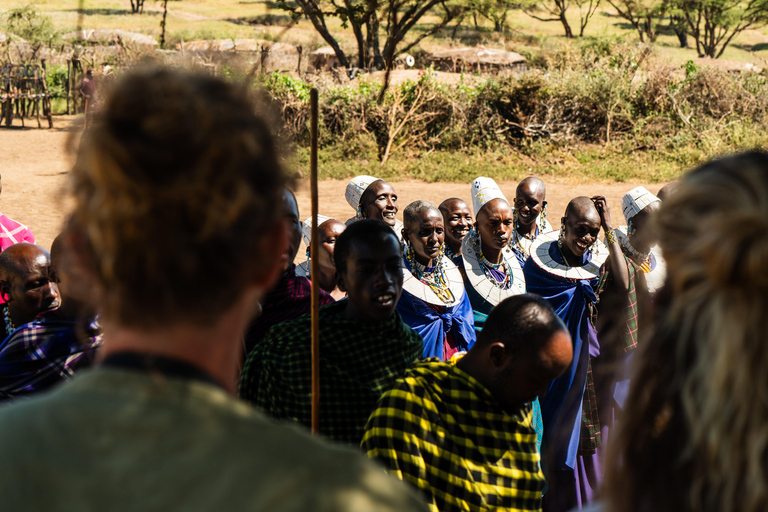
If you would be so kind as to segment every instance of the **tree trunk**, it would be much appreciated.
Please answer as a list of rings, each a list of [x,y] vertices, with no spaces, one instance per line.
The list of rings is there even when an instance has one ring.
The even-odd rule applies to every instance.
[[[559,17],[560,20],[564,28],[565,32],[566,38],[572,39],[574,38],[571,27],[570,26],[567,20],[565,15],[565,11],[561,11]]]
[[[369,54],[372,54],[372,67],[379,70],[383,69],[385,65],[384,59],[381,53],[379,37],[379,32],[380,22],[377,13],[373,11],[368,21],[368,38],[370,39],[369,48]]]

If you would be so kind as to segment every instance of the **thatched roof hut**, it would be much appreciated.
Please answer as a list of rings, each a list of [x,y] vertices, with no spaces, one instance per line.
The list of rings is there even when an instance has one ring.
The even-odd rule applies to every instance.
[[[490,49],[480,46],[478,47],[448,48],[433,51],[429,54],[428,58],[436,70],[452,72],[474,72],[495,74],[503,70],[522,71],[527,70],[527,61],[524,57],[517,53],[499,49]]]
[[[178,43],[176,49],[188,52],[215,53],[213,52],[225,53],[242,54],[252,61],[262,62],[264,71],[294,71],[298,69],[299,63],[299,53],[297,48],[290,44],[254,39],[220,39],[216,40],[203,40]]]

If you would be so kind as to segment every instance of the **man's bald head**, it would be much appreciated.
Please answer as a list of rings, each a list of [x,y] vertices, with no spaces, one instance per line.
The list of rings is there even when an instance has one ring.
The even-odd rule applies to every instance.
[[[464,206],[468,208],[467,203],[463,200],[454,196],[453,198],[448,198],[441,202],[438,208],[443,215],[450,214],[451,210],[459,206]]]
[[[0,254],[0,275],[2,279],[18,274],[27,266],[31,263],[39,260],[43,257],[48,264],[50,264],[50,254],[42,247],[33,244],[25,243],[19,243],[9,247]]]
[[[660,189],[656,195],[662,202],[671,195],[675,193],[679,185],[679,181],[674,181],[665,185]]]
[[[536,177],[531,176],[523,179],[518,185],[516,191],[517,195],[524,193],[528,195],[536,195],[540,194],[544,197],[546,194],[546,186],[542,180]]]
[[[572,216],[587,220],[597,220],[598,224],[600,221],[600,215],[592,199],[586,196],[580,196],[571,200],[566,207],[564,218],[569,218]]]
[[[31,244],[23,243],[11,246],[0,254],[0,290],[6,299],[11,318],[16,326],[28,323],[36,317],[39,313],[58,308],[60,304],[59,292],[55,276],[51,269],[49,253],[44,248]]]

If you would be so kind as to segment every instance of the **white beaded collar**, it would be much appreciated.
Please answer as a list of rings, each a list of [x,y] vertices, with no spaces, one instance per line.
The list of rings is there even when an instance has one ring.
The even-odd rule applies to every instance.
[[[445,302],[439,298],[429,286],[415,277],[407,267],[403,264],[403,289],[418,299],[429,304],[450,307],[455,305],[460,302],[465,291],[462,276],[457,266],[449,259],[449,258],[442,256],[442,263],[446,278],[448,282],[450,290],[454,298],[452,302]]]
[[[650,293],[654,293],[664,285],[666,278],[666,265],[661,253],[660,247],[657,245],[652,247],[650,252],[656,262],[656,266],[648,273],[643,274],[647,283],[647,287]],[[617,239],[623,247],[624,240],[627,238],[627,226],[620,226],[616,228]]]
[[[506,298],[526,292],[525,279],[522,269],[513,251],[507,246],[503,249],[502,254],[511,278],[510,288],[504,290],[494,285],[486,276],[479,260],[479,256],[470,242],[471,238],[471,232],[462,239],[462,255],[466,275],[470,285],[482,298],[494,306],[498,304]]]
[[[600,268],[608,257],[608,248],[601,242],[596,240],[596,250],[593,254],[591,260],[585,265],[578,267],[571,267],[565,264],[559,263],[552,259],[549,253],[551,245],[558,243],[559,231],[553,231],[539,236],[531,247],[530,256],[537,265],[547,272],[553,275],[573,280],[585,280],[597,278],[599,276]]]

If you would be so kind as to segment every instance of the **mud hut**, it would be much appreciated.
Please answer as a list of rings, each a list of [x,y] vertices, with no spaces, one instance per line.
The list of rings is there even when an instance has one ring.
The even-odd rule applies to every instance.
[[[496,74],[502,71],[524,72],[527,68],[527,61],[524,57],[517,53],[499,49],[489,49],[481,46],[479,47],[447,48],[433,51],[428,55],[428,59],[435,69],[440,71]]]

